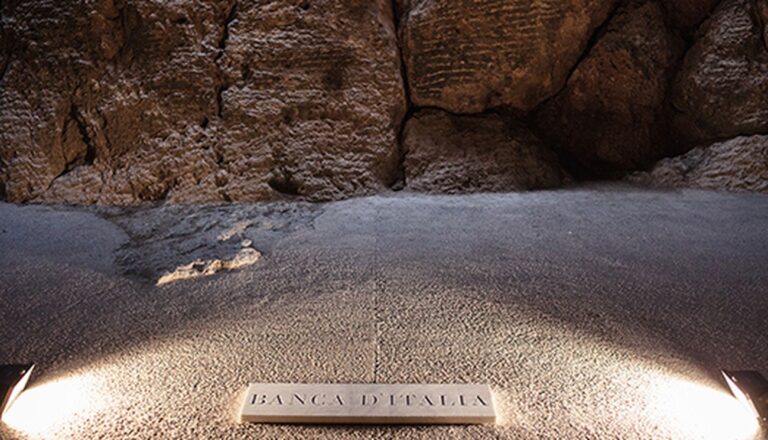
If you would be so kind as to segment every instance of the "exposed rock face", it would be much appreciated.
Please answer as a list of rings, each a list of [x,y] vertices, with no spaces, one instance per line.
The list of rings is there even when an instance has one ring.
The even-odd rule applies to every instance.
[[[365,1],[349,0],[288,2],[284,4],[244,2],[231,26],[227,49],[221,61],[224,74],[222,151],[227,178],[233,189],[250,185],[255,181],[266,182],[275,190],[316,200],[334,199],[381,189],[394,180],[399,162],[397,136],[406,107],[391,4],[388,0]],[[258,170],[260,158],[268,159],[268,167]]]
[[[458,192],[549,188],[562,182],[562,173],[553,148],[566,168],[587,177],[620,177],[689,148],[746,135],[768,135],[768,0],[290,0],[249,2],[242,0],[0,0],[0,199],[16,202],[39,201],[128,205],[156,199],[179,203],[248,202],[292,198],[317,202],[373,193],[405,181],[413,190]],[[522,121],[535,131],[535,136],[516,122]],[[685,55],[683,38],[693,45]]]
[[[11,2],[3,7],[3,32],[14,45],[0,92],[0,152],[3,164],[1,180],[5,181],[8,198],[13,201],[25,201],[36,197],[77,202],[109,202],[120,203],[161,198],[173,187],[175,180],[198,168],[208,169],[214,161],[211,154],[195,143],[203,136],[200,125],[208,116],[216,113],[217,69],[213,61],[219,50],[217,43],[221,37],[226,7],[214,2],[116,2],[104,0],[83,5],[76,1],[41,2]]]
[[[723,0],[711,17],[699,31],[699,37],[686,56],[675,86],[673,101],[679,113],[675,119],[675,124],[679,134],[694,143],[729,138],[740,135],[768,133],[768,46],[764,37],[765,30],[758,4],[764,5],[764,0]]]
[[[540,134],[568,155],[576,165],[598,172],[636,169],[662,157],[666,150],[666,126],[663,112],[669,84],[677,64],[682,56],[683,44],[665,25],[664,12],[659,4],[652,2],[630,2],[620,8],[607,26],[604,33],[587,56],[573,72],[564,90],[553,99],[545,103],[535,117]]]
[[[605,20],[614,4],[614,0],[411,0],[400,3],[410,7],[401,22],[403,53],[408,75],[412,101],[417,106],[432,106],[458,113],[480,112],[491,107],[508,106],[521,110],[529,110],[561,88],[569,73],[585,48],[594,30]]]
[[[532,133],[521,127],[508,127],[499,116],[492,114],[469,116],[455,116],[439,110],[424,110],[418,112],[408,121],[404,131],[405,169],[407,188],[418,191],[453,193],[460,193],[480,191],[503,191],[548,188],[560,185],[563,178],[556,155],[545,147]]]
[[[83,203],[127,203],[165,198],[177,202],[271,199],[284,192],[315,200],[338,198],[378,190],[394,179],[397,163],[397,130],[406,109],[390,2],[329,1],[269,3],[182,0],[174,2],[101,0],[86,7],[71,0],[58,2],[14,2],[3,6],[3,37],[15,45],[0,91],[0,177],[10,201],[53,200]]]
[[[650,172],[630,176],[630,180],[664,186],[683,187],[734,191],[741,190],[755,191],[768,193],[768,136],[757,135],[749,137],[740,137],[704,148],[698,147],[681,156],[660,161]]]
[[[703,21],[707,15],[715,6],[719,0],[663,0],[663,3],[669,14],[672,23],[677,27],[683,29],[689,29],[693,28]]]
[[[261,252],[271,253],[278,242],[290,234],[310,228],[315,218],[323,213],[323,205],[290,200],[252,204],[218,204],[202,208],[186,204],[161,204],[140,209],[108,206],[96,208],[101,215],[118,225],[128,236],[129,240],[121,245],[115,254],[115,262],[123,274],[159,284],[180,279],[208,275],[259,261]]]

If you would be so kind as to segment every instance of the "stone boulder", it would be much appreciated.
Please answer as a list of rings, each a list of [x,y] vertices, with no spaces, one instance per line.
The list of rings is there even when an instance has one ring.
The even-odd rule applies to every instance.
[[[567,155],[575,168],[590,172],[607,173],[641,168],[662,157],[667,151],[667,126],[664,112],[668,89],[676,67],[683,54],[683,42],[666,26],[664,11],[658,3],[634,1],[620,7],[593,48],[573,72],[563,91],[545,103],[535,112],[534,121],[541,136]]]
[[[697,40],[686,56],[674,88],[673,103],[677,111],[674,121],[677,133],[690,144],[699,144],[743,135],[768,133],[768,43],[764,37],[765,25],[759,6],[765,4],[764,0],[723,0],[711,17],[699,30]]]
[[[531,132],[521,126],[508,126],[500,116],[493,114],[466,116],[453,115],[439,110],[420,110],[407,121],[404,131],[404,165],[407,188],[416,191],[448,193],[464,193],[482,191],[501,191],[524,190],[556,187],[562,184],[564,177],[555,154],[544,146]]]
[[[493,107],[505,106],[524,111],[529,110],[562,88],[570,71],[579,59],[595,29],[606,20],[614,4],[615,0],[510,0],[506,1],[490,0],[400,0],[400,7],[407,9],[401,20],[402,45],[412,102],[418,107],[437,107],[456,113],[477,113]]]
[[[398,159],[397,135],[406,106],[390,2],[379,0],[369,2],[324,0],[271,3],[183,0],[168,2],[145,0],[104,0],[84,2],[64,0],[55,2],[13,2],[3,6],[3,46],[14,44],[0,87],[0,180],[10,201],[36,200],[124,204],[163,199],[176,202],[256,201],[291,195],[313,200],[324,200],[371,192],[383,188],[396,178]]]
[[[681,156],[662,160],[649,172],[630,175],[629,180],[661,186],[696,188],[735,191],[751,191],[768,193],[768,136],[757,135],[749,137],[740,137],[706,147],[698,147]]]

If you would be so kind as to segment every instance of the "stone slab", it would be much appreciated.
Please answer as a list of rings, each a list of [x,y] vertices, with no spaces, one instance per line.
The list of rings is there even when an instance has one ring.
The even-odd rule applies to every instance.
[[[241,410],[241,422],[271,423],[354,424],[495,424],[496,417],[491,388],[487,385],[461,384],[301,384],[255,383],[250,385]]]

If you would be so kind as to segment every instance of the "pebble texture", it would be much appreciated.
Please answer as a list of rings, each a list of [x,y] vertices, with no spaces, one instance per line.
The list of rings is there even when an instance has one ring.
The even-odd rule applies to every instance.
[[[768,133],[768,45],[764,36],[765,20],[761,19],[761,11],[765,11],[765,3],[761,0],[723,0],[711,17],[699,31],[699,38],[687,54],[676,83],[673,98],[674,105],[679,112],[675,120],[678,133],[692,142],[697,143],[730,138],[741,135]]]
[[[662,160],[648,173],[640,173],[630,176],[630,180],[662,186],[681,187],[737,191],[751,191],[768,193],[768,136],[758,136],[740,137],[706,147],[698,147],[681,156]]]
[[[654,191],[601,187],[590,189],[465,196],[396,195],[361,198],[322,205],[325,211],[308,226],[289,232],[255,265],[216,275],[157,286],[123,277],[108,258],[127,239],[119,227],[80,210],[0,204],[0,351],[6,359],[33,360],[38,364],[29,387],[0,431],[2,440],[180,439],[241,440],[266,439],[423,439],[568,440],[572,439],[673,440],[764,440],[751,413],[730,395],[717,369],[753,366],[768,374],[767,333],[768,195],[686,191]],[[237,416],[248,382],[351,383],[490,383],[499,412],[496,426],[340,426],[241,424]],[[219,213],[209,207],[189,207],[188,215],[227,223],[234,213],[260,225],[267,221],[253,207],[233,204]],[[135,209],[136,224],[164,222],[163,211]]]
[[[605,20],[614,4],[614,0],[422,0],[406,2],[410,7],[402,20],[402,44],[412,101],[417,106],[432,106],[458,113],[480,112],[491,107],[508,106],[521,110],[529,110],[561,88],[586,46],[594,30]]]
[[[461,193],[481,191],[499,191],[522,190],[557,187],[561,184],[563,176],[559,166],[557,156],[529,131],[519,126],[508,126],[500,116],[493,114],[470,116],[457,116],[438,110],[425,110],[417,113],[409,120],[404,130],[405,170],[407,186],[410,190],[449,193]]]
[[[664,11],[658,3],[635,1],[620,7],[593,48],[572,74],[564,90],[553,99],[544,104],[536,115],[536,125],[541,136],[567,155],[572,163],[593,172],[612,172],[640,168],[663,156],[669,147],[664,112],[669,83],[683,53],[683,42],[666,26]]]
[[[315,200],[332,199],[379,190],[394,180],[397,163],[397,132],[406,107],[390,2],[382,0],[372,2],[334,1],[266,3],[182,0],[174,2],[101,0],[84,5],[71,1],[12,2],[3,6],[3,41],[14,46],[10,62],[3,61],[4,71],[0,93],[0,175],[8,199],[127,204],[147,200],[166,199],[175,202],[199,202],[273,199],[281,194],[298,195]]]

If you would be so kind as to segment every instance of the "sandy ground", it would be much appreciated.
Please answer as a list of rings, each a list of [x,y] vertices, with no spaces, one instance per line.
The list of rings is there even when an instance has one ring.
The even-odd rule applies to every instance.
[[[768,196],[691,191],[660,192],[627,187],[598,187],[560,191],[502,195],[428,196],[400,193],[322,205],[285,204],[212,207],[151,207],[129,210],[0,205],[0,362],[35,360],[39,365],[31,385],[0,426],[0,438],[100,439],[407,438],[486,438],[543,439],[588,438],[763,439],[751,417],[729,396],[718,375],[719,368],[750,368],[768,371]],[[491,383],[501,418],[497,426],[351,427],[250,425],[237,423],[237,410],[248,382]],[[257,262],[240,270],[156,286],[160,274],[198,259],[230,258],[245,242],[263,254]]]

